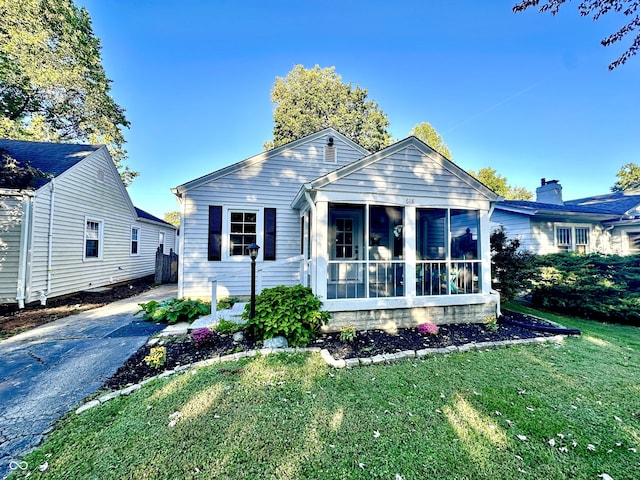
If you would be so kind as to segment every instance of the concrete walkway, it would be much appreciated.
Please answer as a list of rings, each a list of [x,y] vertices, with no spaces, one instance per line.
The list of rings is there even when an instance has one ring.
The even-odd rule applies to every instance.
[[[71,410],[87,396],[97,391],[108,377],[112,374],[157,331],[165,326],[142,321],[142,317],[132,315],[139,309],[138,303],[153,300],[161,300],[177,296],[177,287],[173,285],[163,285],[137,296],[55,321],[0,342],[0,478],[7,476],[11,466],[17,467],[15,462],[39,444],[61,416]]]

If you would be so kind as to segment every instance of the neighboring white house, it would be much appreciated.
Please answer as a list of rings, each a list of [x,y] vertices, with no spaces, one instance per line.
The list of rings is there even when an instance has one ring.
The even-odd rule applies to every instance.
[[[350,323],[359,329],[415,325],[425,321],[444,323],[478,321],[496,313],[496,298],[490,290],[489,214],[499,196],[415,137],[406,138],[373,155],[333,129],[329,128],[229,166],[174,188],[181,207],[179,296],[210,297],[211,280],[217,280],[217,296],[250,294],[250,261],[246,247],[255,241],[260,247],[257,265],[259,272],[258,290],[276,285],[308,285],[332,313],[331,330]]]
[[[567,201],[562,200],[562,187],[557,180],[546,181],[542,179],[541,186],[536,189],[536,202],[513,200],[498,201],[491,217],[492,228],[503,226],[508,237],[520,239],[521,248],[540,254],[555,253],[565,251],[583,253],[595,252],[624,255],[640,253],[640,192],[619,192]]]
[[[39,178],[32,189],[0,189],[0,303],[17,303],[21,308],[26,303],[37,301],[45,302],[49,298],[125,281],[153,274],[155,267],[155,253],[161,244],[173,247],[175,240],[175,227],[141,210],[134,207],[110,156],[106,146],[19,141],[0,139],[0,149],[23,165],[29,164],[47,174],[47,178]]]

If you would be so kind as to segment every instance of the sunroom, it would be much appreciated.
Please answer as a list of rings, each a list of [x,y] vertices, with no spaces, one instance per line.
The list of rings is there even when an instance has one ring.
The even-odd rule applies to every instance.
[[[400,147],[387,149],[303,186],[292,205],[301,212],[301,252],[305,258],[303,280],[323,301],[325,308],[332,312],[331,330],[350,324],[360,329],[411,326],[427,321],[437,324],[480,321],[496,313],[497,298],[490,292],[489,214],[497,195],[453,164],[416,139],[409,138]]]

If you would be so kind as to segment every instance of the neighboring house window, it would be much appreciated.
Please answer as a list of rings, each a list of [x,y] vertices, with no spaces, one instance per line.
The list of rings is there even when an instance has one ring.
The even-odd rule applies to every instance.
[[[85,248],[84,257],[88,259],[93,258],[102,258],[102,249],[103,227],[103,221],[94,219],[85,219]]]
[[[161,253],[164,253],[165,237],[165,233],[163,232],[159,232],[159,244],[158,248]]]
[[[130,254],[133,255],[138,255],[139,253],[139,244],[140,232],[140,228],[136,227],[132,227],[131,230],[131,247]]]
[[[575,245],[575,251],[579,253],[586,254],[588,249],[589,241],[589,228],[585,227],[575,227],[575,236],[576,240]]]
[[[572,241],[571,228],[567,227],[556,227],[556,240],[557,246],[559,251],[567,252],[571,250]]]
[[[590,227],[582,226],[556,226],[555,233],[556,241],[556,245],[559,251],[564,252],[575,252],[584,254],[589,252]]]
[[[630,232],[626,235],[628,235],[628,253],[633,255],[640,254],[640,232]]]

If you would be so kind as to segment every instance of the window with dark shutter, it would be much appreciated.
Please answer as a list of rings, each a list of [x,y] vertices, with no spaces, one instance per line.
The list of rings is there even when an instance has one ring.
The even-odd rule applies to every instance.
[[[276,260],[276,208],[264,208],[264,243],[263,258],[265,261],[270,260]]]
[[[209,217],[208,240],[208,261],[221,261],[221,255],[222,251],[221,247],[222,241],[222,206],[209,206]]]

